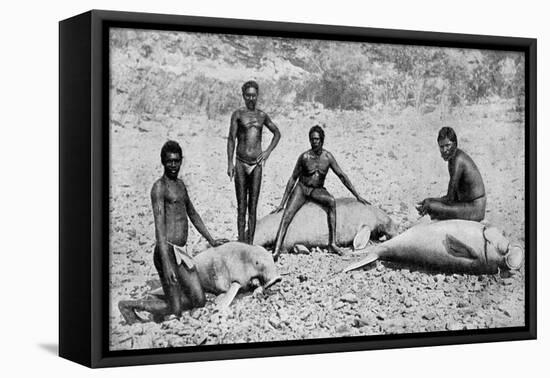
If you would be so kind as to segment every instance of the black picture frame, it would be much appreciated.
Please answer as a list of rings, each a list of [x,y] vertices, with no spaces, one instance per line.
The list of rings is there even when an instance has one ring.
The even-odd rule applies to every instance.
[[[197,17],[92,10],[59,23],[59,165],[60,175],[59,210],[60,214],[59,243],[59,356],[90,367],[102,367],[289,355],[395,348],[535,339],[537,334],[536,301],[536,68],[537,61],[536,39],[409,31]],[[192,347],[127,351],[108,351],[108,304],[109,278],[108,274],[109,174],[108,31],[109,27],[125,27],[150,29],[324,39],[340,41],[356,41],[517,51],[525,53],[525,194],[526,259],[525,264],[525,327],[439,332],[420,334],[391,335]]]

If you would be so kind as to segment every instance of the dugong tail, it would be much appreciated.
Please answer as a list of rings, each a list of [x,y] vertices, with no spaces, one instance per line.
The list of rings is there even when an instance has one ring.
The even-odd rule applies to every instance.
[[[357,262],[351,264],[342,270],[342,274],[353,270],[358,269],[371,263],[375,261],[379,258],[379,255],[375,252],[370,252],[364,258]]]

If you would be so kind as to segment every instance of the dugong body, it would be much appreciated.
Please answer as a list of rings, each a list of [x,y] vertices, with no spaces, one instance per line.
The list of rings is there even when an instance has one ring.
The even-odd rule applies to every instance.
[[[338,244],[344,246],[351,244],[359,230],[365,226],[370,229],[371,237],[380,237],[384,235],[391,238],[397,233],[397,227],[388,215],[382,210],[374,206],[361,204],[355,198],[340,198],[336,200],[337,211],[337,217],[336,221],[337,229],[336,235]],[[321,206],[312,202],[308,202],[297,212],[288,229],[283,245],[283,249],[289,249],[296,244],[302,244],[308,246],[328,246],[328,232],[327,215]],[[267,215],[258,221],[255,233],[254,244],[264,246],[273,246],[283,212],[281,212]]]
[[[204,292],[209,292],[215,294],[225,294],[218,297],[217,303],[223,308],[229,305],[239,290],[248,290],[261,286],[267,288],[280,280],[272,255],[261,246],[254,246],[237,242],[231,242],[205,250],[193,258],[175,251],[175,256],[182,277],[187,277],[183,292],[202,293],[202,299],[193,301],[184,294],[181,296],[184,309],[188,310],[194,307],[204,306],[205,302]],[[154,296],[135,300],[123,300],[118,303],[119,310],[128,324],[143,320],[137,315],[135,311],[145,311],[150,312],[155,320],[162,321],[165,315],[170,314],[170,309],[162,298],[164,293],[162,286],[148,293]]]
[[[489,228],[478,222],[462,220],[445,220],[415,226],[392,239],[375,246],[368,250],[368,254],[364,259],[345,268],[344,272],[362,267],[378,259],[408,263],[427,268],[451,272],[459,272],[475,274],[492,274],[497,273],[499,268],[504,269],[519,269],[523,260],[523,251],[520,246],[513,245],[494,227]]]

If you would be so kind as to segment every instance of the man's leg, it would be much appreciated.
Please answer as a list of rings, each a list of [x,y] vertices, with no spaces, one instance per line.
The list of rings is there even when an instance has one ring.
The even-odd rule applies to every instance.
[[[171,313],[170,307],[166,301],[159,298],[154,298],[152,299],[128,300],[120,301],[118,305],[120,311],[127,324],[131,325],[136,322],[142,322],[145,321],[136,314],[136,311],[147,311],[153,315],[153,320],[160,323],[165,317]]]
[[[245,226],[246,220],[247,196],[247,174],[242,163],[237,160],[235,164],[235,177],[234,175],[237,204],[237,210],[238,212],[237,219],[238,241],[242,242],[246,242]]]
[[[187,309],[199,307],[203,307],[206,302],[206,297],[200,281],[196,267],[192,269],[187,268],[184,264],[180,264],[178,271],[179,275],[179,279],[183,293],[182,294],[182,302],[184,309]]]
[[[333,252],[343,256],[344,252],[337,246],[336,225],[336,202],[334,198],[327,190],[323,188],[319,188],[312,191],[310,196],[313,201],[319,204],[324,208],[327,213],[327,220],[328,224],[329,236],[328,246]]]
[[[281,220],[277,233],[273,255],[275,261],[277,260],[281,252],[281,250],[288,227],[290,224],[296,213],[303,205],[307,201],[304,193],[299,182],[295,187],[288,201],[283,214]]]
[[[175,315],[179,317],[184,309],[183,302],[184,298],[183,293],[180,287],[179,283],[173,284],[169,283],[166,278],[164,272],[160,255],[158,250],[158,246],[156,246],[154,251],[153,262],[154,260],[154,265],[159,275],[159,278],[162,286],[166,301],[169,306],[170,313]],[[177,265],[175,259],[173,247],[169,245],[170,254],[169,258],[174,260],[172,263],[175,267]]]
[[[454,219],[460,219],[476,221],[484,220],[485,212],[486,197],[482,197],[470,202],[455,203],[451,204],[446,204],[442,202],[432,202],[430,203],[428,212],[431,218],[439,220]]]
[[[248,244],[253,244],[256,225],[256,220],[257,206],[260,194],[262,175],[262,165],[258,164],[251,173],[248,178],[248,187],[249,191],[248,200]]]

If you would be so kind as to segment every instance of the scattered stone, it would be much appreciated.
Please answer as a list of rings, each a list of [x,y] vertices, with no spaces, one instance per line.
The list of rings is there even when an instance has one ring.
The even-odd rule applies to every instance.
[[[334,310],[338,310],[344,307],[345,305],[346,304],[342,302],[338,302],[334,307]]]
[[[353,322],[353,326],[357,328],[360,328],[368,325],[372,323],[370,320],[364,317],[359,317],[361,318],[355,318]]]
[[[344,302],[353,303],[357,303],[358,301],[357,296],[351,293],[348,293],[340,297],[340,301]]]
[[[278,329],[281,327],[281,323],[278,319],[274,317],[270,317],[268,320],[269,323],[273,328]]]
[[[195,338],[195,345],[201,345],[205,344],[208,338],[208,336],[203,334],[204,335],[199,335],[199,336]]]
[[[426,319],[427,320],[432,320],[436,318],[436,314],[432,312],[428,313],[427,313],[422,316],[422,318]]]
[[[414,305],[414,301],[410,298],[406,298],[404,302],[404,305],[408,308],[412,307]]]
[[[344,324],[340,324],[340,325],[336,327],[336,332],[340,334],[349,333],[351,331],[349,327],[348,326]]]

